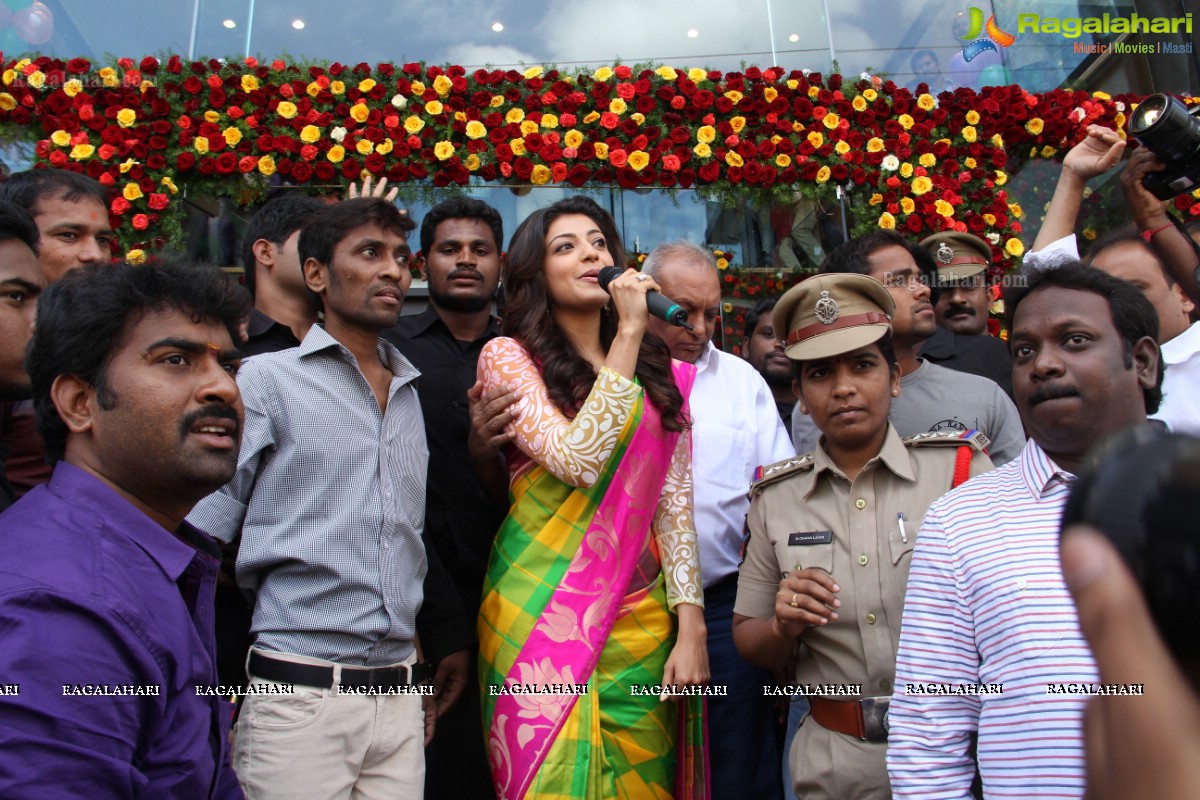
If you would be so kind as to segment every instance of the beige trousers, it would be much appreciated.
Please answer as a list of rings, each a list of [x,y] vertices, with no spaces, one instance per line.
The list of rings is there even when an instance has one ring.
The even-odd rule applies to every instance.
[[[315,800],[422,800],[424,785],[424,718],[420,694],[374,695],[338,694],[336,689],[324,689],[295,685],[293,694],[251,694],[246,697],[235,730],[233,765],[248,800],[311,798]],[[272,657],[303,663],[329,663],[299,656],[271,653]],[[250,686],[274,683],[254,676]]]

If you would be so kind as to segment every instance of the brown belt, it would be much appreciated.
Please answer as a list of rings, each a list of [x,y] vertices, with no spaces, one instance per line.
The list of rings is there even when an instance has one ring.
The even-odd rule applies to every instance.
[[[887,713],[891,697],[873,697],[847,701],[829,699],[824,697],[810,696],[809,701],[812,718],[820,725],[828,730],[855,737],[863,741],[878,742],[886,742],[888,730]]]

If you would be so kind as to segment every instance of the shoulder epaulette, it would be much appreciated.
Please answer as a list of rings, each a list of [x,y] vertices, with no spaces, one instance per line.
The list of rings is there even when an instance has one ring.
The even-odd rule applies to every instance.
[[[948,447],[970,446],[974,451],[983,452],[990,442],[987,436],[977,430],[973,429],[961,433],[953,431],[927,432],[904,438],[903,443],[909,447],[936,446]]]
[[[750,487],[751,495],[757,490],[778,480],[794,473],[811,469],[815,463],[813,454],[809,453],[804,455],[782,460],[766,466],[760,466],[755,469],[753,480]]]

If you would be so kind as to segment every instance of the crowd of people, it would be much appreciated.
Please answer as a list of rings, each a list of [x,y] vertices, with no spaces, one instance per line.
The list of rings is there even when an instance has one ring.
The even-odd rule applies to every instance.
[[[613,217],[591,199],[570,196],[528,216],[506,242],[500,213],[480,199],[450,198],[413,221],[381,186],[358,186],[340,203],[283,192],[255,212],[244,241],[245,290],[218,268],[166,256],[142,267],[110,263],[107,190],[87,177],[53,168],[15,174],[0,189],[0,545],[0,797],[766,798],[1191,797],[1199,790],[1200,703],[1157,636],[1133,577],[1104,537],[1085,527],[1059,535],[1065,502],[1091,451],[1113,433],[1149,426],[1200,434],[1200,250],[1140,181],[1158,163],[1139,150],[1121,178],[1132,222],[1093,245],[1081,262],[1072,233],[1086,181],[1117,164],[1126,145],[1114,132],[1095,127],[1068,155],[1044,226],[1005,295],[1006,342],[988,334],[990,246],[968,233],[942,232],[916,242],[886,230],[851,239],[826,255],[819,272],[747,315],[745,359],[713,346],[722,306],[717,264],[704,246],[664,243],[631,270]],[[428,308],[402,316],[414,269],[429,283]],[[649,313],[653,291],[683,309],[685,325]]]

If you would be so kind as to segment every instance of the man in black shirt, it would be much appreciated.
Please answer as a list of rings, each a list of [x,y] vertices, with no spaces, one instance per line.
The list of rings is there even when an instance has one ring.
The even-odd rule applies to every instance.
[[[427,550],[439,556],[472,623],[467,631],[437,630],[437,637],[469,636],[471,647],[467,685],[457,703],[446,693],[439,696],[437,729],[426,754],[426,799],[493,797],[492,783],[483,745],[474,626],[493,539],[506,510],[476,473],[469,441],[471,422],[467,393],[476,381],[476,362],[482,346],[500,333],[490,308],[499,282],[503,233],[501,215],[487,203],[471,198],[453,198],[436,206],[425,216],[420,229],[421,257],[417,262],[429,286],[430,305],[422,314],[402,317],[395,328],[383,334],[421,371],[418,386],[430,452],[425,533]],[[436,645],[429,632],[420,631],[426,649]]]

